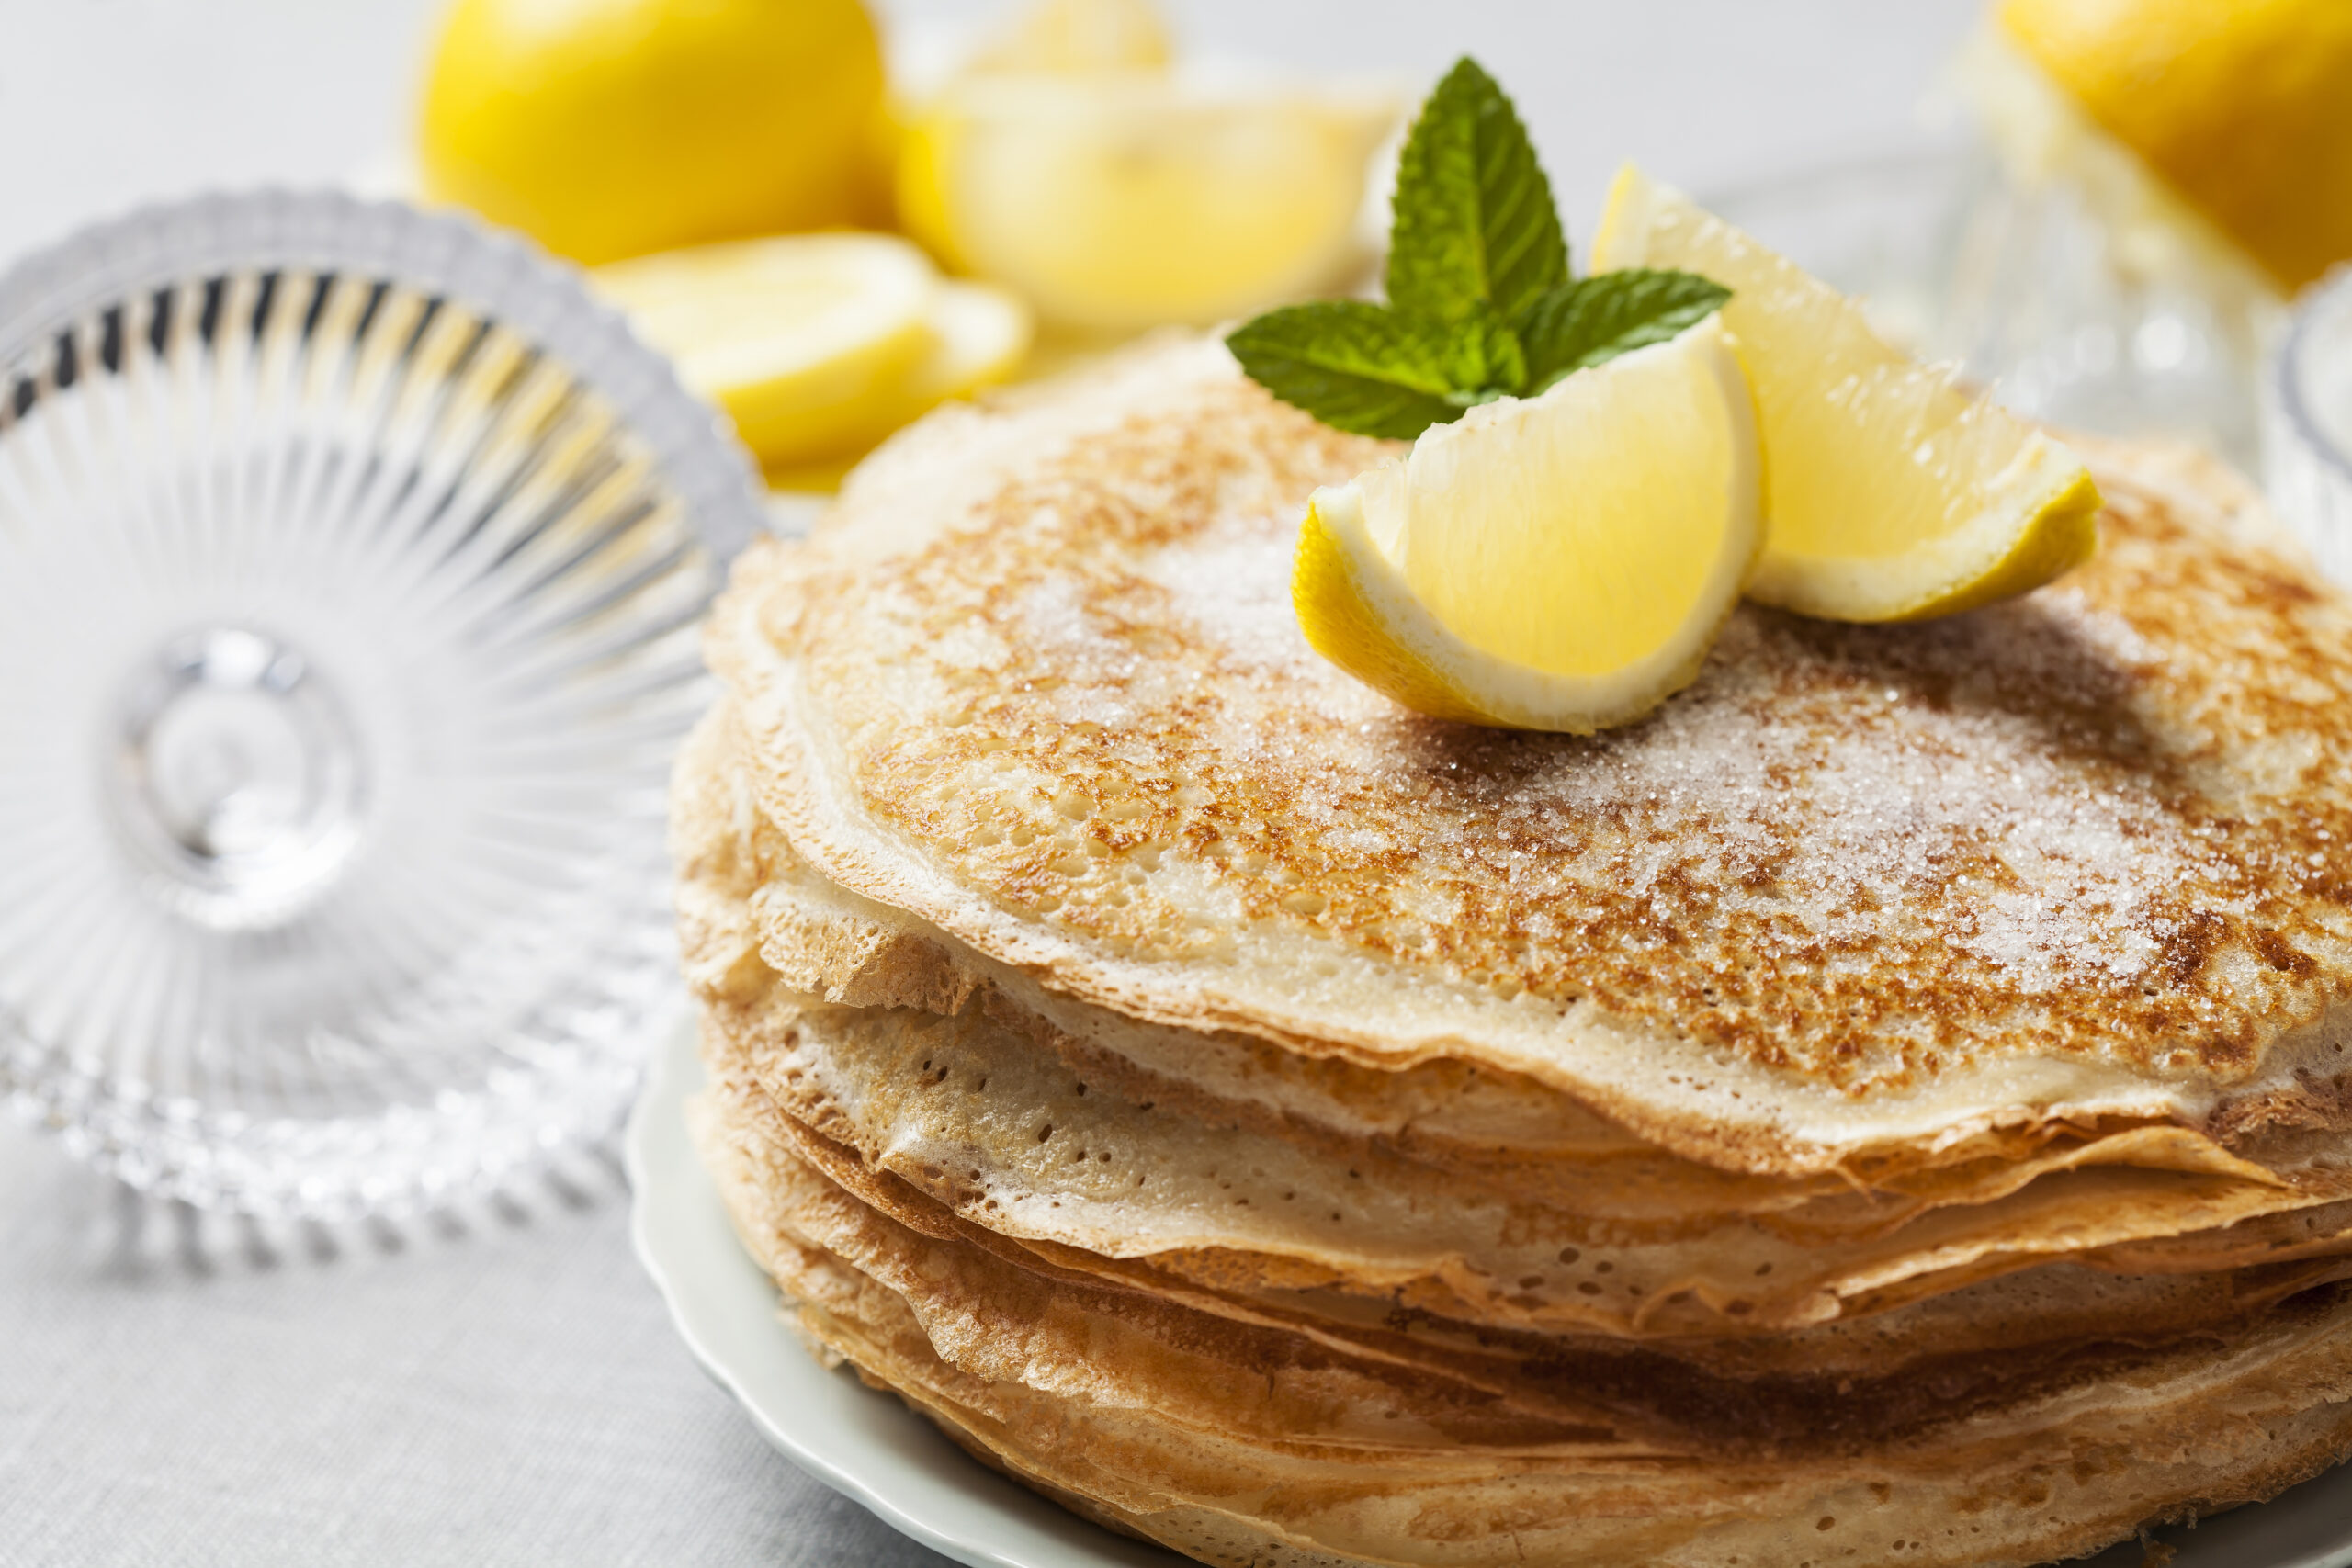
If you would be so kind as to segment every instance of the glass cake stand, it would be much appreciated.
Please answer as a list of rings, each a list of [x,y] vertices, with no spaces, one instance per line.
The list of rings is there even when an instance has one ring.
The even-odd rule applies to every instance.
[[[567,268],[464,219],[322,193],[199,198],[101,225],[22,263],[0,281],[0,1094],[130,1185],[202,1206],[334,1218],[428,1207],[501,1179],[560,1145],[608,1132],[679,1007],[666,908],[662,796],[671,752],[705,702],[696,624],[729,558],[762,525],[751,468],[726,430]]]

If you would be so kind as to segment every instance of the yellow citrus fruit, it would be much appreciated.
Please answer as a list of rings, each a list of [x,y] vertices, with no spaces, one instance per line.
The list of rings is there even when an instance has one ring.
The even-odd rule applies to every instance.
[[[873,25],[859,0],[456,0],[431,53],[422,113],[420,158],[427,193],[529,233],[550,250],[589,265],[709,241],[880,220],[888,180],[876,164],[887,141],[881,58]]]
[[[739,241],[659,254],[593,269],[591,287],[628,313],[639,333],[674,360],[683,381],[726,410],[745,444],[771,470],[835,468],[935,404],[1010,375],[1028,347],[1030,317],[1019,300],[988,285],[942,280],[923,253],[897,236],[835,232]]]
[[[766,463],[820,457],[856,439],[932,347],[928,322],[939,280],[927,257],[906,242],[886,235],[831,233],[742,241],[658,254],[594,269],[591,287],[627,311],[640,335],[673,358],[684,383],[725,408],[745,444]]]
[[[2001,31],[2099,126],[2128,148],[2259,264],[2280,288],[2292,290],[2352,254],[2352,6],[2345,0],[2004,0],[1997,13]]]
[[[1738,357],[1717,315],[1674,338],[1572,375],[1535,398],[1492,402],[1423,434],[1407,457],[1314,494],[1296,550],[1293,602],[1308,641],[1329,659],[1404,705],[1430,716],[1532,729],[1586,733],[1638,717],[1691,680],[1747,580],[1761,538],[1761,467],[1754,407]]]
[[[1204,92],[1155,73],[969,76],[911,118],[899,164],[900,215],[908,229],[955,268],[1012,288],[1057,326],[1118,333],[1164,322],[1211,323],[1325,288],[1360,258],[1353,232],[1371,153],[1394,124],[1396,106],[1385,96]]]
[[[1672,189],[1654,184],[1630,165],[1617,176],[1595,242],[1595,268],[1662,267],[1702,273],[1734,290],[1722,314],[1740,343],[1759,407],[1769,474],[1767,543],[1749,595],[1812,616],[1865,622],[1929,618],[2030,591],[2090,557],[2096,546],[2097,489],[2080,461],[2040,429],[1955,385],[1949,370],[1921,366],[1875,335],[1858,302],[1844,297]]]
[[[828,492],[838,489],[848,469],[876,444],[937,405],[1006,380],[1023,367],[1033,337],[1033,320],[1024,303],[993,285],[943,278],[936,288],[926,321],[928,346],[891,388],[876,399],[863,419],[829,455],[812,459],[763,461],[767,480],[772,488]]]

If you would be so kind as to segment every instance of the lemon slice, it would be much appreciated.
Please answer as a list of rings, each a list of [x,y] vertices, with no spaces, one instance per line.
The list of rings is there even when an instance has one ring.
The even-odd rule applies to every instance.
[[[1815,616],[1866,623],[1949,615],[2034,589],[2092,555],[2099,495],[2083,465],[2063,446],[1996,405],[1957,389],[1948,370],[1921,366],[1874,335],[1860,306],[1629,164],[1617,177],[1595,242],[1595,269],[1646,265],[1698,272],[1735,290],[1723,314],[1741,344],[1759,408],[1769,467],[1767,547],[1748,592],[1752,597]]]
[[[1439,717],[1583,734],[1641,716],[1695,676],[1713,637],[1738,597],[1761,539],[1761,466],[1752,398],[1729,336],[1713,315],[1673,339],[1572,375],[1536,398],[1493,402],[1423,434],[1408,457],[1314,494],[1296,551],[1293,601],[1308,641],[1327,658],[1407,706]]]
[[[1371,154],[1393,125],[1397,107],[1390,96],[1208,92],[1163,75],[1135,72],[1081,75],[980,75],[956,84],[910,122],[900,162],[899,203],[908,229],[955,268],[1012,288],[1057,326],[1114,333],[1165,322],[1210,323],[1322,289],[1363,259],[1353,234]]]
[[[1032,320],[1025,305],[1004,290],[984,284],[945,279],[937,288],[927,321],[930,345],[890,394],[877,399],[866,421],[834,455],[815,459],[764,465],[770,488],[813,492],[836,491],[849,469],[875,444],[938,404],[1009,378],[1022,365],[1033,338]]]
[[[669,252],[594,269],[592,287],[628,312],[641,335],[675,360],[683,381],[726,409],[742,439],[766,465],[816,458],[867,437],[884,411],[899,407],[908,378],[934,349],[930,320],[942,286],[929,260],[914,246],[888,235],[831,233],[753,240]]]

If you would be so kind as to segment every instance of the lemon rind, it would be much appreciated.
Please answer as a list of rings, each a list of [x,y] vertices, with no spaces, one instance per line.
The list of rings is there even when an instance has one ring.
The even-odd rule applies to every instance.
[[[1861,623],[1917,620],[1953,614],[2031,590],[2090,558],[2096,545],[2095,517],[2102,499],[2083,464],[2067,447],[2041,432],[2029,430],[2015,459],[1984,487],[1985,503],[1967,525],[1939,538],[1922,542],[1896,555],[1874,558],[1798,554],[1773,549],[1769,541],[1747,592],[1758,602],[1818,618]]]
[[[1294,607],[1310,645],[1330,661],[1405,705],[1430,716],[1522,729],[1587,735],[1640,719],[1696,679],[1724,624],[1736,607],[1764,545],[1762,457],[1753,396],[1718,317],[1692,330],[1715,326],[1723,352],[1706,358],[1724,395],[1736,467],[1727,490],[1733,503],[1724,548],[1689,620],[1648,654],[1603,674],[1579,674],[1540,671],[1477,648],[1452,629],[1424,603],[1376,538],[1363,504],[1363,485],[1393,477],[1401,485],[1401,459],[1342,486],[1318,488],[1312,495],[1294,561]]]

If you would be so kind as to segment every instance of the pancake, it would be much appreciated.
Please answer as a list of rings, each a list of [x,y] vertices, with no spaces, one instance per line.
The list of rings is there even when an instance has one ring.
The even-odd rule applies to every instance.
[[[2051,1136],[2033,1151],[1875,1179],[1769,1178],[1726,1173],[1618,1136],[1600,1158],[1563,1159],[1555,1147],[1468,1157],[1352,1129],[1253,1113],[1250,1099],[1185,1092],[1148,1069],[1105,1074],[1103,1052],[1038,1050],[1057,1033],[1023,1026],[1011,999],[935,983],[938,965],[905,964],[922,979],[865,990],[861,1006],[827,1005],[786,985],[763,956],[864,946],[834,936],[810,942],[805,919],[777,941],[752,915],[792,855],[760,821],[728,756],[724,706],[693,740],[682,769],[676,836],[691,971],[702,987],[707,1020],[786,1111],[883,1168],[1008,1235],[1127,1258],[1227,1290],[1324,1287],[1475,1324],[1663,1337],[1756,1333],[1876,1311],[2058,1258],[2144,1272],[2352,1254],[2352,1186],[2331,1137],[2274,1132],[2232,1154],[2190,1129],[2151,1126]],[[2286,1247],[2253,1223],[2268,1217],[2297,1227]]]
[[[980,956],[930,923],[826,882],[760,812],[729,703],[721,702],[688,740],[673,795],[680,906],[688,967],[723,995],[737,965],[753,991],[777,981],[845,1007],[909,1007],[949,1014],[977,1005],[1091,1076],[1127,1085],[1133,1098],[1169,1103],[1198,1098],[1217,1113],[1270,1131],[1302,1122],[1350,1135],[1383,1138],[1435,1165],[1512,1163],[1518,1179],[1531,1157],[1568,1163],[1585,1183],[1605,1170],[1758,1195],[1771,1207],[1800,1195],[1926,1185],[1953,1199],[1967,1188],[1967,1168],[1998,1186],[2015,1186],[2039,1149],[2077,1164],[2086,1145],[2100,1143],[2100,1161],[2246,1173],[2229,1145],[2266,1125],[2249,1118],[2222,1124],[2212,1135],[2147,1118],[2075,1116],[2024,1121],[2015,1112],[1989,1127],[1955,1130],[1910,1148],[1880,1149],[1796,1179],[1734,1171],[1720,1179],[1597,1114],[1578,1100],[1532,1078],[1445,1057],[1383,1068],[1283,1050],[1244,1035],[1157,1027],[1061,996],[1021,971]]]
[[[1851,1561],[2021,1565],[2096,1548],[2151,1518],[2267,1495],[2320,1468],[2352,1441],[2352,1303],[2335,1290],[2310,1293],[2234,1329],[2156,1350],[2078,1348],[2066,1366],[1950,1405],[1966,1413],[1871,1442],[1815,1424],[1748,1450],[1710,1438],[1705,1413],[1632,1432],[1605,1401],[1537,1413],[1443,1374],[1349,1359],[1305,1339],[1031,1269],[954,1235],[947,1215],[919,1230],[855,1200],[799,1157],[755,1084],[722,1074],[697,1110],[697,1135],[747,1245],[788,1291],[791,1321],[818,1348],[900,1395],[980,1457],[1096,1517],[1218,1564],[1530,1563],[1724,1565]]]
[[[710,650],[736,701],[762,811],[829,883],[919,919],[984,958],[1113,1015],[1384,1070],[1454,1061],[1541,1083],[1680,1156],[1752,1172],[1798,1175],[2020,1125],[2111,1118],[2229,1132],[2280,1122],[2340,1125],[2352,835],[2352,670],[2336,655],[2352,618],[2233,485],[2178,465],[2106,459],[2102,557],[2052,589],[1970,615],[1914,627],[1839,627],[1749,607],[1734,616],[1700,681],[1647,723],[1586,740],[1463,728],[1407,716],[1311,655],[1288,615],[1284,574],[1301,497],[1371,464],[1388,449],[1325,430],[1243,381],[1214,344],[1154,348],[1091,383],[943,419],[885,449],[808,545],[755,547],[714,615]]]
[[[1210,344],[1171,339],[1084,379],[927,419],[861,468],[814,537],[747,554],[707,633],[725,693],[680,757],[672,807],[681,945],[712,1080],[695,1133],[741,1234],[812,1349],[902,1397],[980,1459],[1108,1526],[1231,1565],[2035,1563],[2278,1491],[2352,1448],[2352,1111],[2343,1059],[2352,897],[2348,606],[2222,470],[2174,452],[2098,446],[2103,554],[2028,598],[1925,626],[1859,628],[1741,608],[1697,682],[1644,724],[1588,739],[1469,729],[1402,714],[1310,655],[1286,607],[1286,558],[1304,495],[1385,453],[1271,402]]]
[[[2062,1257],[2097,1267],[2128,1252],[2135,1271],[2352,1254],[2352,1190],[2334,1179],[2279,1187],[2185,1173],[2060,1166],[1991,1201],[1906,1209],[1897,1197],[1847,1193],[1761,1215],[1674,1207],[1665,1195],[1464,1180],[1368,1145],[1280,1139],[1171,1115],[1096,1088],[986,1021],[895,1011],[781,1006],[758,1020],[713,1020],[772,1100],[862,1159],[1010,1237],[1049,1242],[1106,1258],[1137,1258],[1206,1285],[1246,1291],[1313,1285],[1470,1323],[1652,1337],[1753,1333],[1874,1311]],[[2265,1217],[2303,1225],[2291,1250],[2245,1239]]]

